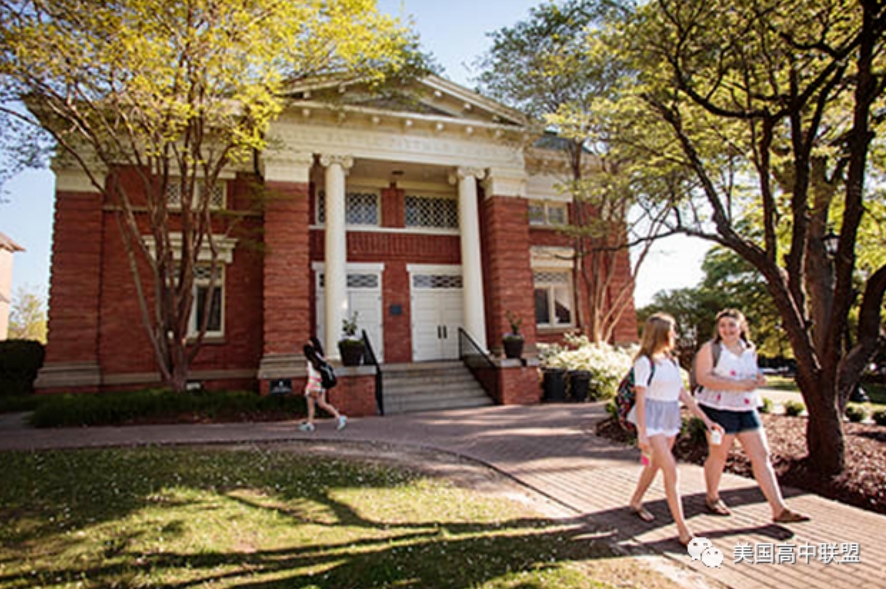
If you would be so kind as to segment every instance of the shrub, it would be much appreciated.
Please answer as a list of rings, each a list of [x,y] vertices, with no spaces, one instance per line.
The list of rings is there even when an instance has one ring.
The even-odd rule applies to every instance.
[[[33,393],[33,383],[44,360],[45,350],[44,345],[37,341],[29,340],[5,340],[0,342],[0,396],[19,395],[28,395]]]
[[[591,381],[589,386],[595,398],[614,398],[618,384],[631,367],[637,348],[618,348],[605,343],[595,344],[590,342],[585,335],[566,334],[566,346],[538,344],[540,365],[544,368],[563,368],[569,370],[583,370],[591,373]]]
[[[762,405],[758,409],[760,413],[768,414],[772,412],[774,405],[773,401],[767,397],[762,398]]]
[[[56,395],[49,397],[37,407],[31,417],[31,423],[37,427],[108,425],[145,421],[191,421],[203,418],[233,419],[270,413],[301,415],[305,414],[305,401],[302,395],[287,395],[261,396],[251,391],[202,391],[178,393],[168,389],[147,389],[133,392],[113,392],[96,394]]]
[[[868,414],[867,410],[864,406],[853,404],[851,404],[846,407],[845,413],[850,422],[862,422],[867,418]]]
[[[795,401],[787,401],[783,404],[786,416],[798,416],[806,409],[803,403]]]
[[[707,443],[706,435],[707,429],[703,421],[699,417],[682,418],[681,436],[688,436],[693,445],[703,445]]]
[[[872,417],[876,424],[882,426],[886,426],[886,409],[882,409],[874,412]]]
[[[616,420],[618,417],[618,408],[616,403],[614,399],[610,399],[608,403],[606,404],[605,408],[608,415]]]

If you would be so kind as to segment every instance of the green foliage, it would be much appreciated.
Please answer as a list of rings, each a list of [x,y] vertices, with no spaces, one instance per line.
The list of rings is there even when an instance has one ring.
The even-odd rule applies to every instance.
[[[195,420],[206,418],[225,420],[241,420],[250,416],[257,417],[266,414],[298,416],[305,414],[305,400],[301,394],[264,396],[248,391],[216,391],[176,392],[169,389],[149,389],[132,392],[113,392],[97,394],[76,394],[52,395],[40,404],[31,416],[31,423],[37,427],[116,425],[140,421]]]
[[[522,337],[519,332],[520,328],[522,324],[522,317],[515,313],[510,310],[506,310],[506,316],[511,330],[508,335],[514,337],[522,339]]]
[[[716,312],[728,307],[741,309],[748,319],[751,335],[760,355],[774,357],[792,357],[790,346],[780,325],[779,315],[760,273],[733,252],[716,245],[706,253],[702,267],[704,275],[698,286],[659,292],[654,295],[652,303],[638,311],[638,320],[643,320],[655,312],[666,312],[674,316],[680,329],[679,346],[681,357],[692,355],[706,341],[714,336]]]
[[[44,345],[37,341],[8,339],[0,342],[0,397],[28,395],[33,393],[33,383],[43,362],[45,354]]]
[[[692,444],[697,445],[703,445],[707,443],[706,433],[707,431],[704,421],[697,417],[693,416],[691,417],[682,419],[681,434],[683,436],[688,436]]]
[[[40,295],[24,287],[20,287],[15,295],[10,309],[8,339],[34,340],[45,344],[47,332],[47,315],[44,300]]]
[[[538,344],[541,367],[563,368],[570,370],[584,370],[591,373],[590,387],[599,398],[609,398],[615,395],[618,384],[632,366],[636,347],[628,349],[616,347],[605,343],[592,343],[585,335],[566,334],[565,339],[567,346]]]
[[[610,417],[614,419],[618,419],[618,407],[613,397],[606,403],[605,409],[607,413]]]
[[[886,409],[882,409],[874,412],[872,416],[875,423],[881,426],[886,426]]]
[[[868,412],[865,406],[854,404],[847,405],[845,413],[850,422],[861,422],[865,420],[868,416]]]
[[[216,240],[235,235],[243,217],[212,209],[212,196],[226,173],[259,163],[252,160],[262,153],[292,148],[268,131],[300,84],[337,85],[357,80],[370,90],[414,64],[415,37],[397,20],[379,13],[373,0],[280,1],[276,0],[178,2],[170,0],[115,0],[86,4],[81,0],[26,1],[0,4],[0,113],[45,131],[55,144],[55,169],[82,172],[103,195],[105,203],[120,211],[119,227],[138,294],[141,314],[162,379],[183,391],[190,362],[202,343],[205,321],[196,340],[190,332],[195,265],[210,251],[213,274],[218,266]],[[146,263],[150,271],[138,271],[137,265]],[[24,113],[12,106],[22,104],[29,109]],[[121,181],[116,172],[133,175]],[[153,252],[140,258],[134,252]]]
[[[801,415],[805,410],[805,406],[802,402],[794,401],[789,400],[783,403],[785,415],[795,417]]]
[[[762,405],[758,409],[759,413],[766,414],[772,413],[774,406],[773,400],[765,396],[762,400]]]
[[[357,339],[358,324],[357,321],[359,313],[358,311],[354,311],[350,316],[342,319],[342,333],[344,339]]]

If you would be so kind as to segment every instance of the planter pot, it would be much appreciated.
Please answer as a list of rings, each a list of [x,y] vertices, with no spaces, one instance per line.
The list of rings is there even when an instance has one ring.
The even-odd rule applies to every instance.
[[[516,359],[521,358],[524,344],[524,340],[521,338],[503,338],[503,345],[506,358],[512,358]]]
[[[364,352],[364,345],[362,340],[343,340],[338,342],[338,346],[343,366],[358,366],[362,364]]]

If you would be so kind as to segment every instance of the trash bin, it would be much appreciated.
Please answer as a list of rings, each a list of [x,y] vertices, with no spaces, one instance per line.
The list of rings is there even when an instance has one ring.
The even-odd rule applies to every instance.
[[[543,370],[543,401],[548,402],[564,402],[566,399],[566,370],[561,368],[547,368]]]
[[[570,394],[569,399],[572,402],[587,402],[589,394],[589,386],[591,375],[590,371],[580,370],[575,370],[568,373],[569,377]]]
[[[860,386],[856,386],[855,390],[851,394],[849,400],[850,402],[865,403],[870,402],[870,398],[864,389]]]

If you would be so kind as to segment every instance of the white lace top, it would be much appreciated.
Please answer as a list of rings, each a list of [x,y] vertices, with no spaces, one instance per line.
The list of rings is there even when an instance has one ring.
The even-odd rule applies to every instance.
[[[656,358],[655,365],[655,370],[650,382],[651,363],[649,358],[641,355],[634,364],[635,385],[646,387],[646,398],[650,400],[663,401],[678,401],[683,382],[679,367],[673,360],[666,358]]]
[[[715,375],[722,378],[740,380],[756,377],[758,371],[756,349],[752,346],[742,342],[743,349],[740,355],[736,355],[725,346],[721,346],[720,356],[714,370]],[[756,390],[748,392],[740,391],[723,391],[705,387],[696,394],[697,403],[717,409],[736,411],[751,411],[762,404],[759,396]]]

